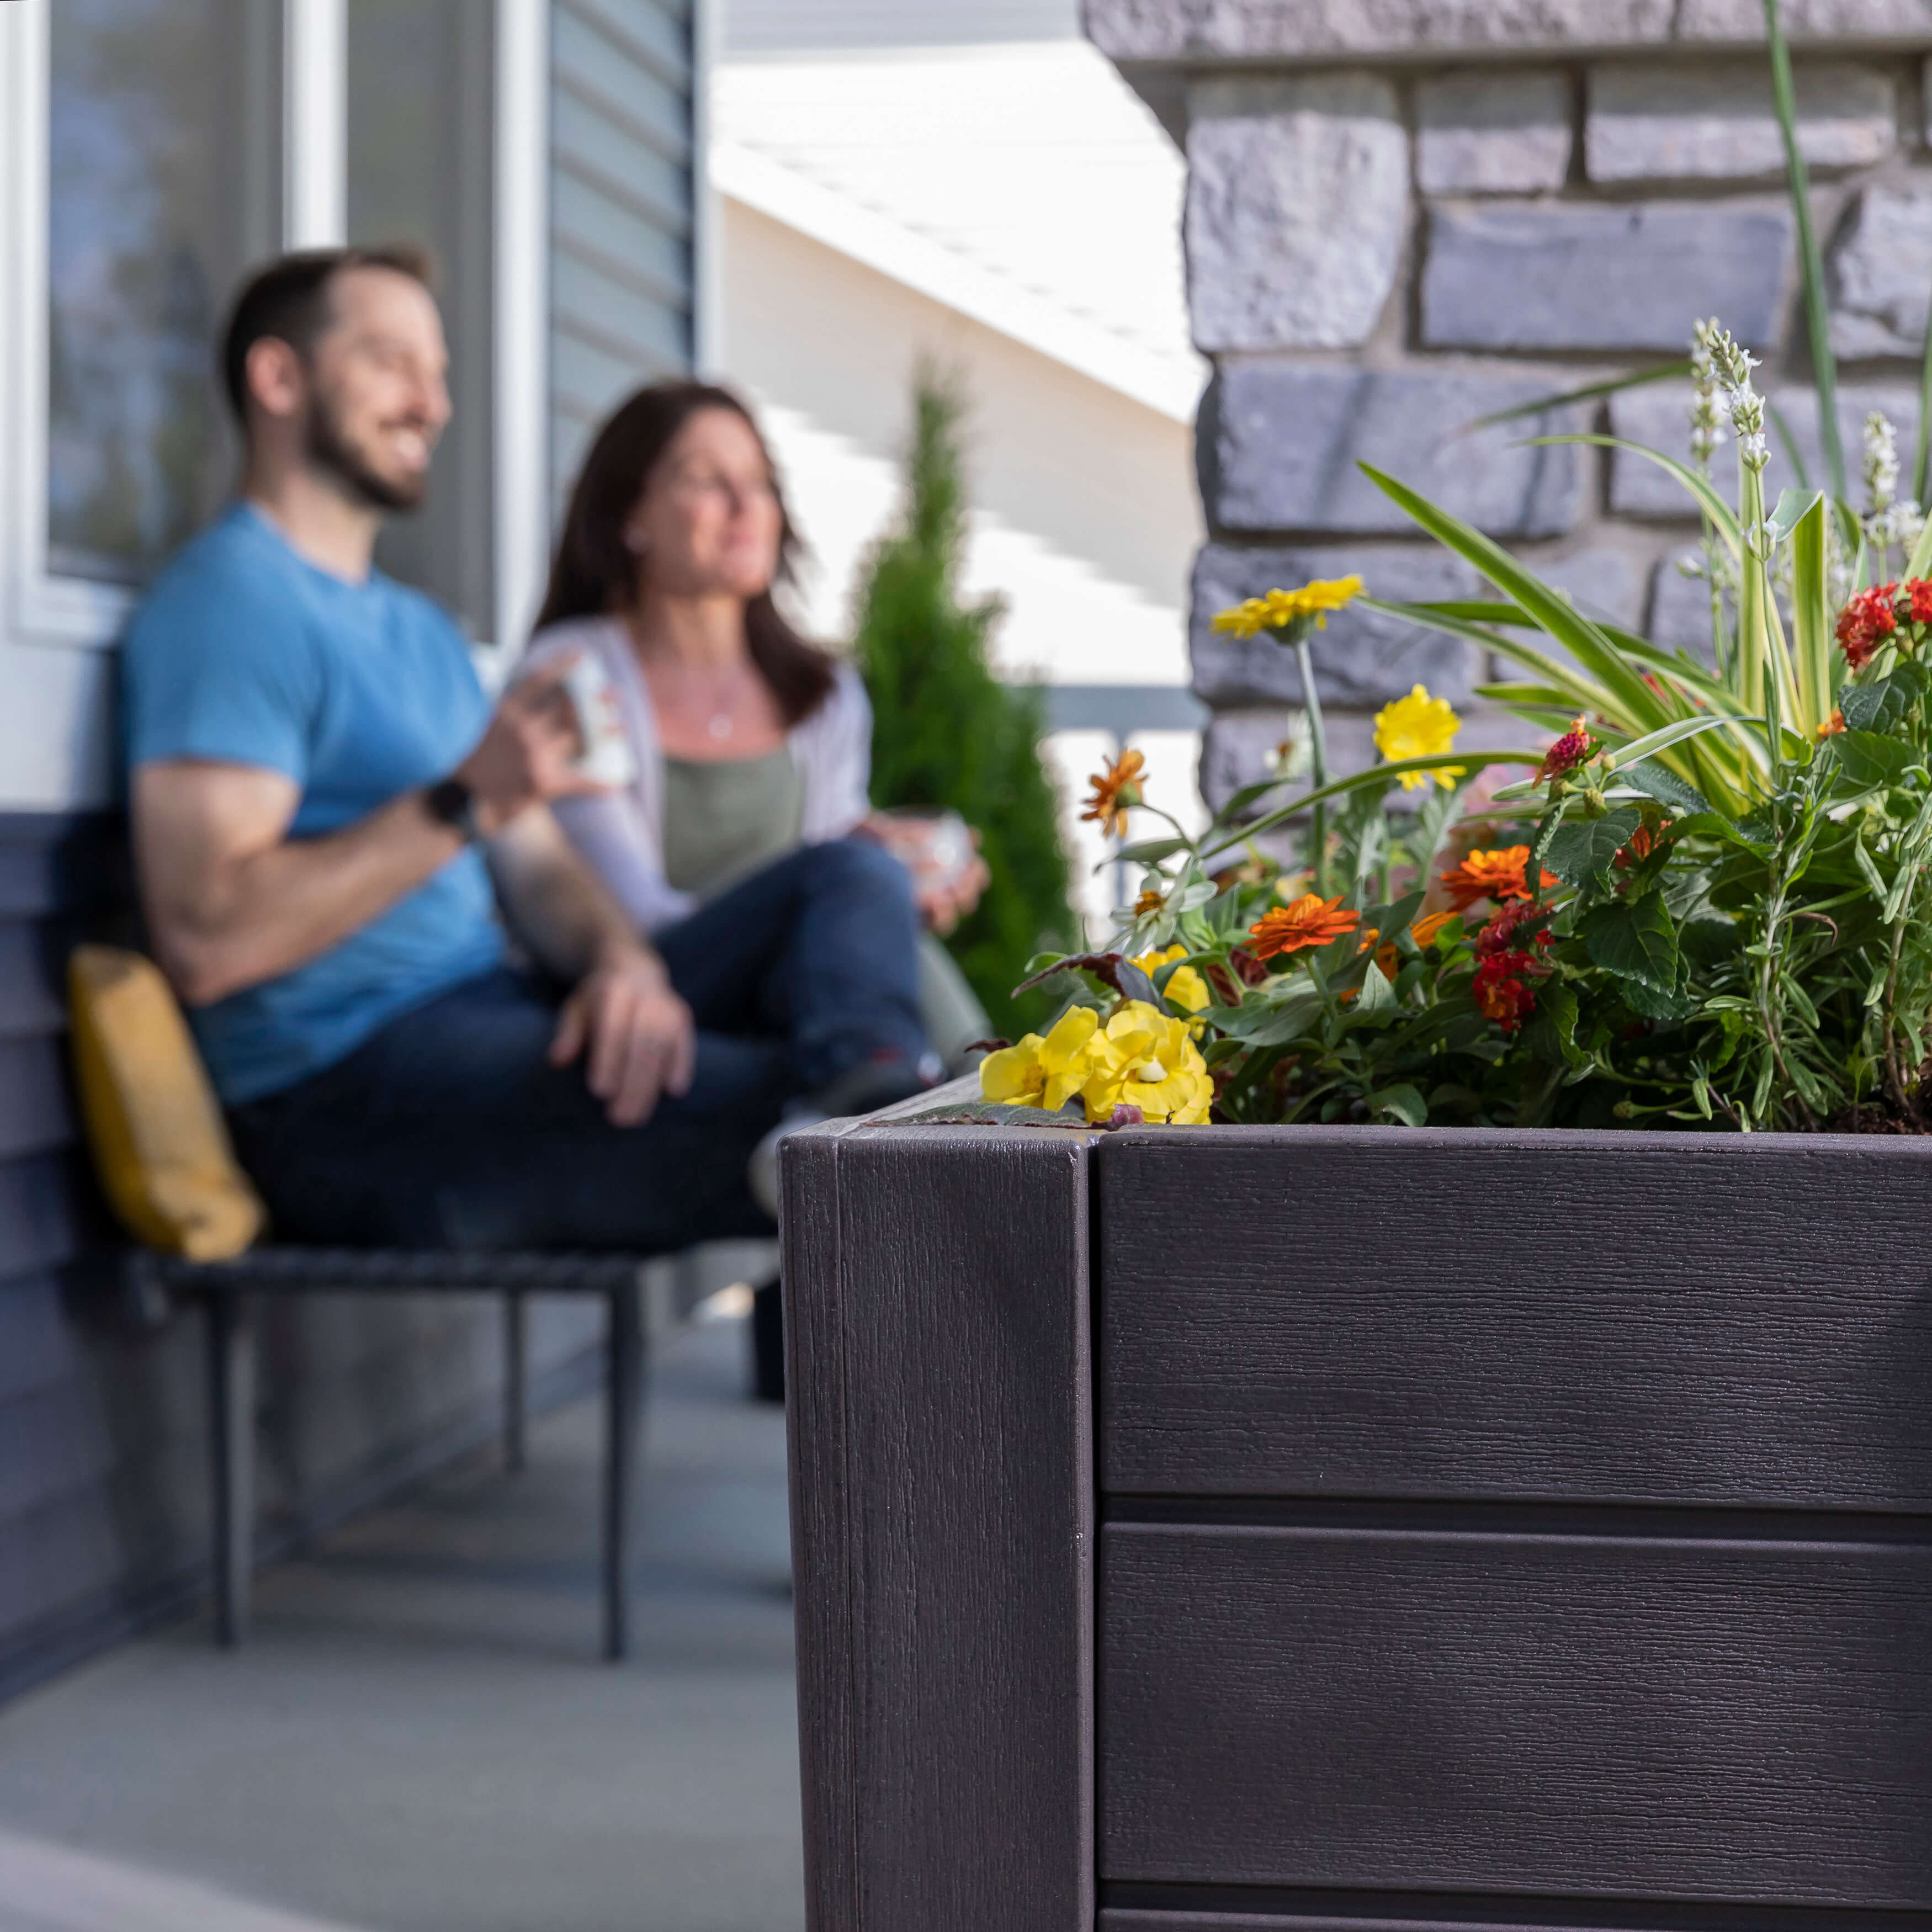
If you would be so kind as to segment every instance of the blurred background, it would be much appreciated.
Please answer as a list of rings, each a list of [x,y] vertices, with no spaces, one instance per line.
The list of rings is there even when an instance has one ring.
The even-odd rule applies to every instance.
[[[125,927],[130,902],[112,770],[116,638],[140,584],[224,499],[235,455],[210,374],[210,342],[243,268],[289,247],[413,238],[440,261],[457,410],[424,512],[389,529],[382,562],[455,610],[491,676],[522,647],[561,495],[597,423],[640,382],[696,370],[740,385],[763,417],[812,556],[794,596],[808,629],[856,655],[874,695],[878,802],[953,805],[987,833],[994,886],[953,944],[999,1025],[1025,955],[1132,890],[1078,808],[1084,775],[1130,745],[1148,755],[1151,799],[1186,822],[1264,772],[1303,698],[1286,654],[1210,632],[1214,610],[1271,586],[1358,569],[1393,599],[1474,596],[1475,577],[1414,534],[1354,468],[1378,463],[1517,549],[1587,609],[1693,648],[1709,614],[1681,494],[1628,452],[1523,446],[1525,427],[1600,428],[1682,453],[1685,392],[1663,383],[1469,432],[1472,422],[1684,354],[1693,320],[1716,314],[1757,354],[1792,434],[1774,457],[1774,490],[1821,451],[1760,6],[1473,9],[1463,0],[0,0],[0,1931],[790,1932],[802,1923],[782,1414],[744,1399],[751,1258],[711,1254],[653,1265],[654,1372],[636,1658],[616,1670],[594,1662],[600,1328],[592,1310],[539,1304],[530,1334],[531,1465],[501,1466],[504,1329],[492,1308],[320,1297],[268,1310],[260,1340],[258,1633],[239,1654],[209,1647],[202,1336],[191,1314],[130,1292],[124,1246],[94,1196],[67,1084],[61,962],[76,932]],[[1826,256],[1846,444],[1870,407],[1914,422],[1932,280],[1931,18],[1898,0],[1792,0],[1798,127]],[[1358,608],[1321,634],[1314,657],[1339,764],[1365,758],[1372,711],[1420,680],[1488,734],[1480,652]]]

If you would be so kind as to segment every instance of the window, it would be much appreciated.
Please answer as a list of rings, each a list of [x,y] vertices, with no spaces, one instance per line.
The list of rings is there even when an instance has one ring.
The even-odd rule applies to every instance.
[[[260,0],[60,0],[49,9],[49,110],[47,565],[52,574],[137,584],[206,518],[227,489],[233,454],[213,373],[213,339],[233,282],[249,256],[272,244],[277,213],[272,92],[250,83],[265,60],[273,73],[272,14]]]
[[[383,569],[435,595],[476,638],[494,632],[492,395],[492,9],[471,0],[347,0],[347,234],[352,242],[412,242],[429,249],[440,268],[438,293],[450,350],[453,417],[437,454],[429,495],[422,511],[387,525],[377,551]]]

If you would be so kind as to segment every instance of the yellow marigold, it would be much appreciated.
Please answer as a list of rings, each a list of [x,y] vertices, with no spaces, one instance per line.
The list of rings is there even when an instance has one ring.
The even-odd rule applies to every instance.
[[[1125,836],[1128,826],[1128,808],[1144,802],[1141,781],[1145,764],[1144,754],[1137,749],[1128,749],[1103,772],[1092,775],[1088,781],[1094,789],[1081,816],[1083,821],[1096,821],[1114,837]]]
[[[1432,697],[1419,682],[1407,696],[1392,701],[1375,716],[1374,742],[1384,759],[1391,763],[1450,751],[1461,723],[1446,699]],[[1460,775],[1460,767],[1449,766],[1432,771],[1406,772],[1400,776],[1404,789],[1412,789],[1432,777],[1440,787],[1450,789]]]
[[[1318,894],[1310,892],[1286,906],[1269,909],[1250,929],[1254,956],[1261,959],[1325,946],[1355,930],[1360,922],[1358,912],[1340,910],[1340,896],[1325,901]]]
[[[1214,629],[1244,638],[1252,637],[1264,629],[1286,628],[1299,618],[1312,616],[1318,628],[1325,628],[1327,612],[1342,609],[1363,592],[1364,584],[1360,575],[1352,574],[1337,580],[1315,580],[1293,591],[1276,589],[1217,614],[1212,621]]]
[[[1162,994],[1169,1004],[1182,1007],[1190,1013],[1199,1013],[1212,1002],[1209,988],[1200,971],[1190,966],[1180,966],[1169,976]],[[1151,979],[1159,968],[1186,957],[1189,948],[1177,943],[1162,951],[1150,951],[1132,962]],[[1204,1023],[1198,1020],[1189,1022],[1190,1030],[1198,1035]]]
[[[993,1052],[980,1063],[981,1095],[986,1100],[1037,1106],[1055,1112],[1084,1085],[1105,1057],[1103,1040],[1096,1046],[1099,1016],[1090,1007],[1074,1007],[1064,1014],[1046,1036],[1030,1033],[1012,1046]]]
[[[1181,1125],[1206,1124],[1214,1096],[1212,1081],[1186,1023],[1160,1012],[1147,1002],[1124,1002],[1096,1040],[1095,1069],[1082,1091],[1089,1121],[1105,1121],[1120,1105],[1138,1108],[1148,1124]]]

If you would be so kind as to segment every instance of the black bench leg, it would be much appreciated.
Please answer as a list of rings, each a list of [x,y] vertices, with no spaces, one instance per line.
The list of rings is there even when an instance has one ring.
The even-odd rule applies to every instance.
[[[505,1372],[503,1444],[506,1468],[512,1473],[524,1470],[526,1460],[526,1403],[528,1316],[526,1296],[522,1292],[507,1292],[504,1302],[504,1351]]]
[[[224,1648],[236,1646],[248,1632],[252,1549],[254,1377],[252,1311],[248,1296],[238,1291],[224,1289],[210,1292],[208,1301],[208,1396],[213,1497],[214,1572],[216,1640]]]
[[[631,1586],[638,1466],[641,1444],[646,1353],[640,1281],[634,1277],[609,1294],[608,1365],[603,1562],[605,1657],[616,1661],[628,1655],[631,1636]]]

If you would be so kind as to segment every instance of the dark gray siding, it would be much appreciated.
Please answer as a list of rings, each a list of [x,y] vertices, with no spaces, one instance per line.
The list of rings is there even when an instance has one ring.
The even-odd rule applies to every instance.
[[[118,1287],[118,1239],[94,1196],[68,1094],[61,970],[68,942],[80,930],[114,932],[124,921],[126,867],[115,826],[105,820],[0,815],[0,1696],[193,1600],[206,1578],[206,1448],[199,1316],[181,1311],[155,1327],[139,1321]],[[269,1547],[286,1544],[488,1435],[499,1411],[500,1326],[494,1300],[327,1299],[267,1310],[261,1340],[261,1527]],[[586,1384],[596,1366],[600,1313],[587,1303],[559,1303],[536,1311],[532,1358],[540,1397]]]
[[[556,0],[552,16],[551,464],[555,492],[566,491],[590,435],[614,404],[642,381],[688,372],[694,360],[692,30],[688,0]]]

